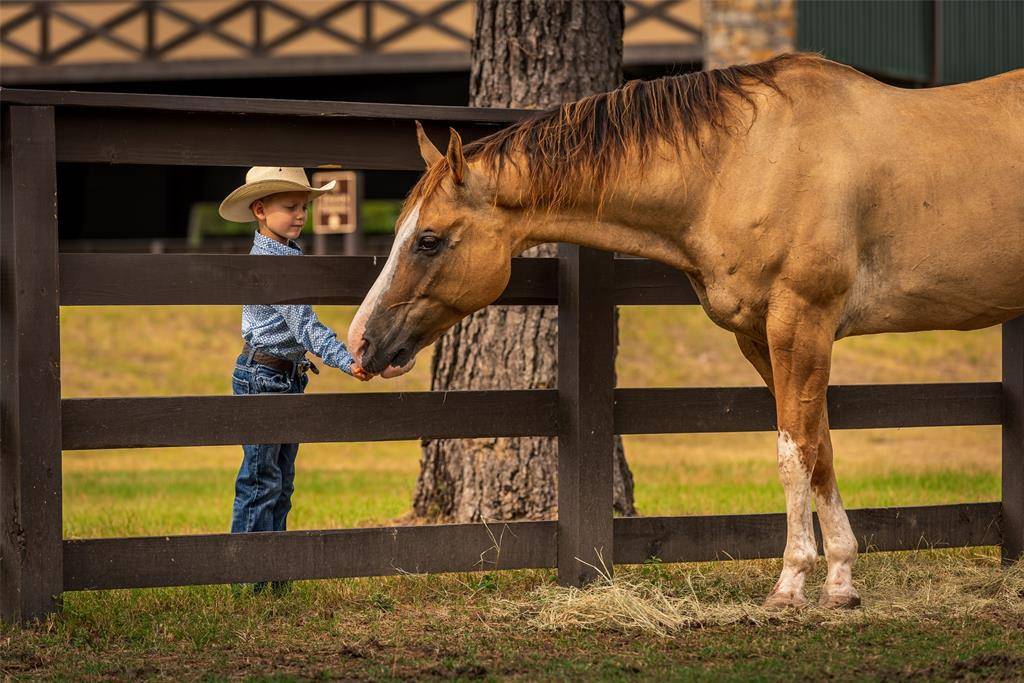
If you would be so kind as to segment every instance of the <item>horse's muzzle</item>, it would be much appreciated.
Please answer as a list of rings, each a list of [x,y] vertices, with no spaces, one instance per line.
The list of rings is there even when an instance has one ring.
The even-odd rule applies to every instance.
[[[397,345],[393,342],[389,343],[379,344],[372,338],[364,337],[364,342],[362,346],[362,352],[357,356],[361,358],[361,365],[368,372],[372,374],[379,374],[389,367],[402,368],[413,360],[415,349],[415,344],[407,343]]]

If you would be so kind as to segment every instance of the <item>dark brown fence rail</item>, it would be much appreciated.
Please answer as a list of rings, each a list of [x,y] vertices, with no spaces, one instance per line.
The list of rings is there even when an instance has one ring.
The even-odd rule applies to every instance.
[[[536,521],[489,524],[462,524],[385,528],[78,540],[64,540],[64,589],[69,590],[150,587],[247,581],[300,579],[556,567],[557,522]],[[655,556],[668,563],[777,557],[785,534],[784,513],[713,516],[614,518],[613,523],[614,563],[639,564]],[[850,510],[850,520],[857,531],[861,552],[922,548],[996,545],[1000,542],[999,503]],[[815,531],[820,540],[820,529],[815,515]],[[239,564],[237,557],[250,558]]]
[[[783,548],[784,514],[612,519],[612,434],[773,430],[776,416],[771,395],[763,387],[618,389],[613,386],[613,306],[698,303],[685,277],[664,265],[566,245],[555,259],[514,259],[511,281],[498,303],[559,305],[559,373],[557,389],[285,396],[60,399],[59,306],[278,303],[354,304],[360,302],[385,261],[375,257],[310,257],[299,260],[223,255],[57,254],[56,163],[85,162],[235,165],[340,163],[355,168],[419,169],[411,124],[417,118],[439,136],[452,124],[471,140],[523,116],[525,112],[464,108],[0,90],[3,120],[0,249],[3,270],[0,360],[3,410],[0,462],[0,618],[15,622],[52,612],[62,591],[428,572],[557,567],[562,583],[579,584],[594,577],[593,563],[639,563],[653,556],[672,562],[779,556]],[[554,436],[559,442],[559,517],[556,521],[114,539],[62,539],[60,453],[64,450],[296,441],[354,441],[515,435]],[[841,429],[953,425],[1002,425],[1003,491],[999,502],[849,511],[862,551],[1000,544],[1008,562],[1024,553],[1024,317],[1003,325],[1003,381],[996,383],[835,386],[828,391],[831,426]],[[314,416],[342,411],[353,418],[335,425]],[[248,144],[254,134],[269,143],[256,152]],[[238,563],[241,554],[258,561]]]
[[[557,436],[558,395],[556,390],[475,391],[322,394],[283,396],[197,396],[134,398],[70,398],[61,401],[63,446],[64,450],[237,444],[246,439],[255,443],[330,442],[497,436]],[[1002,406],[1000,383],[961,383],[955,384],[854,385],[830,387],[828,401],[831,426],[837,429],[1001,424]],[[774,401],[765,387],[710,388],[615,389],[611,423],[617,434],[689,433],[767,431],[776,429]],[[345,414],[349,419],[336,423],[322,420],[322,415]]]
[[[386,258],[370,256],[309,256],[296,265],[271,256],[228,255],[142,254],[60,254],[60,289],[62,305],[154,305],[271,303],[358,304],[383,267]],[[671,267],[641,259],[614,258],[614,281],[612,295],[616,304],[697,304],[698,300],[685,276]],[[554,259],[514,258],[510,283],[497,304],[557,304],[558,266]]]

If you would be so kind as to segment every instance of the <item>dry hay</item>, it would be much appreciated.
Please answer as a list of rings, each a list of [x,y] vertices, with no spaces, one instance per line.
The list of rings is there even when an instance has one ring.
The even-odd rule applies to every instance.
[[[1024,626],[1024,562],[1009,568],[1001,568],[997,554],[965,550],[873,554],[862,558],[855,569],[855,582],[865,604],[856,610],[824,610],[815,605],[824,575],[823,559],[808,583],[808,607],[780,611],[763,608],[761,602],[777,577],[780,561],[751,561],[669,567],[658,565],[621,569],[613,579],[603,567],[598,569],[602,578],[584,589],[542,586],[519,601],[506,601],[496,608],[504,615],[527,619],[534,627],[545,630],[599,629],[668,636],[679,630],[743,624],[758,626],[787,623],[848,624],[889,621],[960,622],[980,618],[996,619]]]

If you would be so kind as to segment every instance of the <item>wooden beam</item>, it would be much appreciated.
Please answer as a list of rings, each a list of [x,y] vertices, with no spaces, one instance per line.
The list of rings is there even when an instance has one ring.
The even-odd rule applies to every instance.
[[[470,50],[432,50],[386,53],[373,52],[373,45],[362,45],[360,51],[353,54],[294,56],[269,55],[253,50],[253,56],[233,59],[199,59],[159,61],[151,57],[145,60],[126,62],[52,64],[48,65],[5,66],[0,76],[0,83],[6,86],[100,82],[105,84],[122,81],[172,81],[192,78],[207,79],[302,76],[307,77],[358,74],[383,74],[441,72],[455,73],[468,71],[470,66]],[[643,46],[626,49],[627,61],[638,63],[663,63],[667,59],[695,54],[697,59],[676,59],[685,62],[700,61],[699,44],[680,46],[654,46],[654,52]],[[3,44],[37,61],[39,56],[35,51],[4,37]],[[151,0],[142,0],[148,7]]]
[[[465,438],[491,436],[555,436],[558,432],[555,390],[509,390],[393,393],[232,396],[202,396],[64,399],[62,403],[64,448],[68,450],[277,442],[373,441],[424,438]],[[835,429],[959,425],[1001,424],[1002,404],[1000,383],[838,386],[829,389],[830,418]],[[607,425],[617,433],[688,433],[774,430],[775,411],[771,396],[764,388],[614,389],[614,412]],[[325,414],[347,414],[346,421],[323,420]],[[565,415],[570,424],[588,417]]]
[[[578,586],[597,579],[605,568],[611,573],[613,552],[613,469],[614,447],[613,417],[614,373],[614,311],[613,290],[614,266],[612,253],[562,243],[559,247],[558,378],[558,575],[560,584]]]
[[[66,253],[61,255],[61,305],[144,305],[278,303],[359,304],[384,266],[385,257],[360,256],[354,257],[326,256],[293,260],[270,257],[229,254],[154,254]],[[698,300],[683,272],[647,259],[614,259],[614,297],[616,305],[697,304]],[[557,258],[513,258],[510,283],[496,304],[557,304]]]
[[[1000,383],[938,383],[932,384],[857,385],[831,386],[828,391],[828,409],[832,429],[842,429],[1001,424],[1002,400]],[[765,387],[693,388],[615,389],[615,432],[621,434],[689,433],[759,431],[776,430],[774,399]]]
[[[15,106],[4,109],[2,157],[2,217],[0,231],[0,266],[3,274],[0,309],[0,482],[0,619],[9,623],[42,618],[56,610],[62,589],[61,434],[54,426],[61,421],[55,143],[54,108]]]
[[[430,438],[469,438],[499,436],[554,436],[556,432],[556,394],[554,390],[509,390],[432,392],[222,396],[184,396],[149,398],[109,398],[63,399],[63,433],[65,450],[258,443],[331,442],[373,441]]]
[[[310,167],[339,164],[350,169],[423,170],[423,162],[416,145],[413,122],[378,118],[343,118],[327,116],[237,115],[196,112],[184,116],[176,112],[151,110],[59,108],[58,117],[57,161],[126,164],[153,164],[199,166],[244,166],[278,164]],[[467,142],[500,130],[500,124],[466,122],[454,124]],[[438,139],[447,132],[448,123],[424,122],[426,131]],[[251,140],[261,140],[261,145],[253,145]]]
[[[556,522],[524,522],[335,530],[71,540],[64,541],[64,590],[84,590],[386,575],[554,567],[557,560]],[[778,557],[784,546],[785,514],[768,514],[614,519],[615,563],[636,565],[656,556],[667,563]],[[999,503],[969,504],[854,510],[849,515],[862,552],[993,545],[999,543]],[[238,556],[254,558],[253,562],[238,563]]]
[[[1005,564],[1024,559],[1024,315],[1002,325],[1002,385],[1003,405],[1002,428],[1002,512],[1003,533],[1002,557]]]
[[[786,518],[784,513],[680,517],[653,517],[619,518],[615,520],[615,563],[620,564],[640,564],[654,557],[666,562],[699,562],[735,559],[779,558],[784,550],[786,534]],[[997,545],[1000,541],[999,524],[999,503],[972,503],[934,506],[848,510],[849,518],[861,552]],[[815,514],[814,524],[818,547],[821,553],[821,531]]]
[[[61,304],[67,306],[96,305],[275,304],[309,303],[314,304],[355,305],[360,303],[383,268],[386,258],[371,256],[308,256],[301,259],[282,259],[277,257],[227,254],[81,254],[61,253]],[[535,258],[514,258],[510,282],[497,304],[551,304],[556,302],[557,263],[555,259]]]
[[[636,305],[699,304],[699,300],[684,272],[669,266],[652,260],[637,258],[616,258],[614,262],[615,274],[615,300],[618,305]]]
[[[507,124],[537,113],[532,110],[431,105],[416,105],[333,101],[219,97],[153,94],[90,92],[6,88],[0,91],[0,102],[11,105],[18,104],[94,110],[130,110],[135,111],[262,115],[326,118],[356,118],[392,121],[432,121],[443,125],[471,123]]]
[[[127,588],[388,575],[554,567],[555,559],[555,522],[544,521],[462,524],[356,529],[75,540],[64,541],[64,585],[67,590]]]

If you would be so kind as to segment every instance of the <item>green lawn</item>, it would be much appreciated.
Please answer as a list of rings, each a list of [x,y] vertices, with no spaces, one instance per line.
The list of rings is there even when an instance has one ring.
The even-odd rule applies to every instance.
[[[1019,680],[1024,670],[1024,575],[1002,571],[992,553],[930,552],[868,555],[859,562],[857,582],[867,601],[861,610],[838,613],[814,609],[768,614],[756,604],[773,583],[779,566],[775,561],[619,568],[613,590],[620,600],[603,600],[557,588],[551,571],[523,571],[484,575],[415,576],[297,583],[288,595],[233,596],[227,586],[69,594],[62,616],[32,629],[0,628],[0,677],[70,680],[436,680],[681,680],[777,681],[830,679],[855,681],[930,680]],[[643,627],[635,617],[650,593],[661,597],[684,623],[657,633]]]
[[[621,568],[618,577],[656,587],[672,600],[697,600],[704,615],[736,609],[749,616],[736,622],[712,618],[658,635],[627,622],[599,618],[597,626],[551,625],[545,604],[567,597],[555,588],[551,571],[302,582],[288,596],[233,596],[225,586],[67,594],[63,615],[35,628],[0,630],[0,676],[77,679],[144,678],[300,678],[427,679],[431,678],[757,680],[829,677],[862,680],[1024,677],[1024,582],[998,569],[993,550],[872,554],[861,559],[856,576],[866,607],[852,614],[797,613],[764,618],[756,609],[778,571],[778,561]],[[232,362],[239,346],[239,307],[64,308],[61,314],[63,396],[125,396],[229,393]],[[66,452],[64,460],[64,525],[67,538],[227,531],[239,447]],[[999,496],[999,429],[986,427],[847,431],[834,433],[839,481],[848,508],[992,500]],[[782,511],[785,505],[776,472],[773,433],[629,436],[625,440],[641,515]],[[419,446],[413,442],[302,445],[290,529],[382,525],[407,516],[418,470]],[[759,381],[726,333],[714,327],[696,307],[631,307],[621,309],[619,386],[756,385]],[[999,378],[999,331],[994,329],[971,333],[925,333],[844,340],[836,346],[833,383],[991,381]],[[429,350],[411,374],[397,380],[362,384],[331,370],[312,378],[310,392],[425,390],[429,381]],[[354,308],[318,307],[322,320],[345,331]]]

